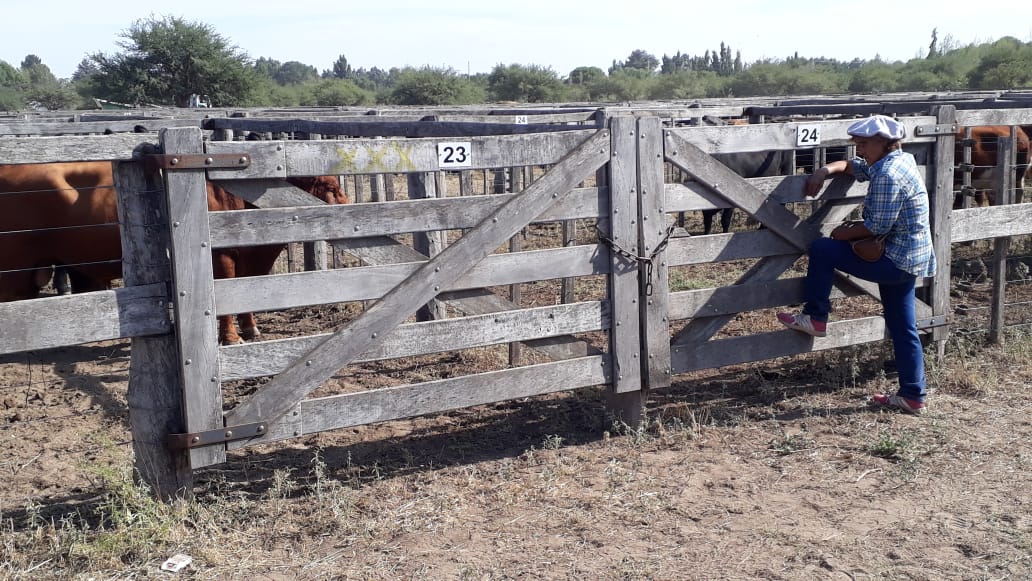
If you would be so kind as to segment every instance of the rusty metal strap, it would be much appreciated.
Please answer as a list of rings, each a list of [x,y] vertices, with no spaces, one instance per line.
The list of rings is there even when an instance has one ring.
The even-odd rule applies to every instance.
[[[244,153],[210,153],[208,154],[152,154],[144,156],[146,166],[149,170],[202,169],[214,168],[225,169],[243,169],[249,167],[251,160],[250,154]]]
[[[172,450],[179,450],[226,443],[231,441],[262,436],[267,432],[267,425],[263,422],[224,427],[220,429],[189,433],[169,434],[166,438],[166,446]]]

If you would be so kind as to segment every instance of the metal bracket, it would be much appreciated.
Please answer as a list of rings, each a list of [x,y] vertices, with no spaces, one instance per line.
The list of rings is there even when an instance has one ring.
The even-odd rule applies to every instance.
[[[937,124],[935,125],[917,126],[915,129],[915,135],[920,136],[943,135],[955,134],[959,127],[955,124]]]
[[[151,170],[202,169],[216,168],[223,169],[243,169],[249,167],[251,160],[250,154],[244,153],[210,153],[208,154],[152,154],[144,156],[146,167]]]
[[[267,432],[267,425],[263,422],[247,424],[235,426],[228,426],[222,429],[211,430],[191,433],[169,434],[166,438],[166,446],[172,450],[180,450],[225,443],[232,441],[262,436]]]
[[[917,328],[922,330],[945,326],[950,322],[948,316],[943,315],[939,315],[923,319],[916,320]]]

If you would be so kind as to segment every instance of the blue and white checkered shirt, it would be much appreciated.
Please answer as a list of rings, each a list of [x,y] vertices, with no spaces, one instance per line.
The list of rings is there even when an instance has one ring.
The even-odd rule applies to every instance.
[[[871,181],[864,201],[863,216],[865,226],[876,235],[888,234],[885,240],[885,255],[900,269],[919,277],[934,276],[936,266],[929,221],[929,201],[927,191],[913,155],[895,149],[870,166],[860,157],[852,160],[854,174],[858,182]]]

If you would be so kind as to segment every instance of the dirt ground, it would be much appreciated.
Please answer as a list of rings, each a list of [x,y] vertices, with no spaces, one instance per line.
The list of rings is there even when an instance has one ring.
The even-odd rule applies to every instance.
[[[931,366],[932,408],[921,418],[874,410],[864,403],[869,392],[893,388],[894,377],[883,345],[680,376],[671,388],[650,394],[647,425],[637,430],[606,422],[601,389],[585,390],[322,434],[293,442],[235,452],[228,463],[198,472],[197,500],[169,507],[156,506],[128,484],[129,448],[124,398],[129,360],[128,342],[114,342],[7,357],[0,362],[0,471],[6,484],[0,492],[4,578],[399,579],[1032,579],[1032,445],[1031,340],[1016,336],[1003,348],[983,347],[971,339],[951,341],[949,362]],[[159,572],[162,561],[176,552],[191,555],[193,564],[176,574]]]
[[[0,357],[0,578],[19,579],[743,579],[1032,579],[1032,336],[1012,333],[1003,346],[989,346],[960,315],[944,361],[929,360],[930,410],[921,418],[873,409],[866,402],[871,392],[893,390],[896,380],[887,343],[680,375],[670,388],[649,393],[646,424],[636,429],[607,420],[604,388],[587,389],[338,431],[231,453],[228,463],[197,471],[196,500],[166,505],[155,502],[130,479],[132,458],[125,400],[130,356],[128,340]],[[474,371],[505,363],[505,346],[395,363],[353,366],[338,383],[364,388],[415,381],[446,373]],[[336,325],[354,315],[353,309],[328,307],[262,315],[266,338]],[[985,287],[977,278],[954,294],[957,304],[984,301]],[[193,563],[178,573],[161,572],[164,560],[177,553],[189,555]],[[227,390],[248,391],[255,383],[242,383]],[[739,319],[727,332],[750,323]]]

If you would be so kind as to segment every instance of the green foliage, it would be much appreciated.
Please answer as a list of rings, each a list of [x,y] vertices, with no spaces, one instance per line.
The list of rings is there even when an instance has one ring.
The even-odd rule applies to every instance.
[[[127,103],[145,102],[186,106],[191,94],[208,94],[219,107],[246,104],[256,83],[254,73],[248,65],[248,57],[206,24],[170,16],[136,21],[124,35],[119,45],[123,50],[115,55],[95,54],[90,57],[98,69],[91,82],[98,96]]]
[[[331,71],[329,71],[334,78],[341,79],[348,79],[352,74],[352,69],[345,56],[342,53],[334,63]]]
[[[0,60],[0,88],[17,91],[24,89],[28,84],[28,80],[20,70],[14,67],[5,61]]]
[[[316,106],[351,106],[373,103],[374,97],[371,92],[361,89],[353,81],[335,78],[323,80],[314,85],[312,93]]]
[[[442,69],[426,67],[419,69],[407,68],[397,73],[396,80],[392,89],[386,96],[388,102],[400,105],[459,105],[483,102],[486,95],[481,87],[450,68]]]
[[[284,63],[273,73],[272,77],[281,85],[298,85],[319,80],[319,75],[317,70],[314,66],[306,65],[297,61],[289,61]]]
[[[819,66],[809,66],[803,67],[766,62],[751,66],[734,77],[729,86],[734,95],[739,97],[839,93],[843,92],[847,83],[843,76],[825,67]]]
[[[969,86],[973,89],[1007,89],[1032,85],[1032,44],[1023,43],[1012,37],[1006,37],[995,42],[985,50],[979,63],[969,75]]]
[[[526,102],[553,102],[561,99],[562,92],[562,83],[557,74],[550,68],[533,65],[528,66],[517,64],[503,65],[499,64],[495,66],[488,78],[489,93],[494,100]]]
[[[654,56],[644,50],[636,49],[629,55],[627,60],[620,64],[620,68],[628,68],[641,70],[649,72],[654,72],[659,65],[659,60]]]
[[[606,73],[597,67],[589,66],[582,66],[574,69],[570,72],[567,78],[567,83],[574,85],[580,85],[599,81],[605,77]]]

